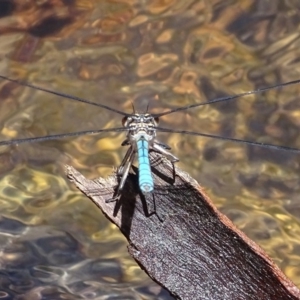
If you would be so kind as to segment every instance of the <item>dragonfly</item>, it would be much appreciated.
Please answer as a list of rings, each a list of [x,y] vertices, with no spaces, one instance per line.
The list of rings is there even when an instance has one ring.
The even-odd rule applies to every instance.
[[[234,95],[222,97],[207,101],[184,106],[171,109],[161,113],[151,114],[146,111],[145,113],[137,113],[134,111],[130,114],[100,103],[93,102],[79,97],[37,86],[27,82],[10,78],[9,77],[0,75],[0,79],[16,83],[20,85],[68,99],[68,100],[80,102],[96,106],[123,116],[122,121],[122,127],[82,131],[28,138],[21,138],[3,141],[0,141],[0,146],[45,141],[69,137],[80,136],[88,134],[99,134],[105,132],[126,132],[126,139],[122,142],[121,146],[128,146],[128,149],[120,165],[117,169],[118,184],[116,190],[112,199],[106,200],[106,202],[111,202],[116,201],[121,197],[127,177],[136,157],[138,162],[138,174],[139,188],[142,194],[146,195],[151,194],[154,190],[154,183],[151,170],[149,155],[149,151],[154,151],[160,154],[166,158],[173,164],[180,160],[170,152],[171,148],[167,145],[156,139],[157,132],[177,133],[223,140],[255,146],[300,153],[300,149],[234,138],[227,137],[204,133],[160,127],[159,120],[162,117],[170,114],[220,102],[225,102],[251,95],[258,94],[269,90],[276,89],[300,83],[300,79],[276,85],[258,89]]]

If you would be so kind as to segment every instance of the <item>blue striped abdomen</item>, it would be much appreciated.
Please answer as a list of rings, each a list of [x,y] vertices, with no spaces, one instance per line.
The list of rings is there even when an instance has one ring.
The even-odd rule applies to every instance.
[[[151,173],[150,163],[148,154],[148,150],[149,146],[148,141],[142,139],[138,141],[137,142],[138,157],[139,169],[139,186],[143,194],[148,193],[153,191],[154,187],[153,179]]]

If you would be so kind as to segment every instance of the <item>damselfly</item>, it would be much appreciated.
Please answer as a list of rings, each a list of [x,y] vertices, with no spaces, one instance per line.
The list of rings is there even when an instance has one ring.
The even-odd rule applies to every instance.
[[[142,113],[135,113],[129,114],[105,105],[89,101],[82,98],[59,92],[36,86],[26,82],[16,80],[0,75],[0,78],[6,80],[28,87],[66,98],[70,100],[81,102],[108,110],[123,116],[122,123],[123,127],[83,131],[30,138],[22,138],[5,141],[1,141],[0,145],[10,145],[28,142],[37,142],[88,134],[97,134],[105,132],[127,132],[126,140],[121,145],[129,147],[117,171],[119,182],[114,197],[110,201],[114,201],[120,198],[128,174],[136,156],[138,161],[139,169],[139,186],[142,193],[147,194],[153,192],[154,188],[149,159],[149,150],[155,151],[163,155],[172,163],[177,162],[179,159],[169,152],[170,147],[160,142],[156,138],[156,133],[161,132],[178,133],[224,140],[244,144],[300,153],[300,149],[239,139],[197,132],[159,127],[159,118],[173,113],[215,103],[228,101],[246,96],[263,92],[273,89],[300,83],[300,80],[293,81],[265,88],[255,90],[231,96],[227,96],[204,102],[180,107],[164,112],[158,114]]]

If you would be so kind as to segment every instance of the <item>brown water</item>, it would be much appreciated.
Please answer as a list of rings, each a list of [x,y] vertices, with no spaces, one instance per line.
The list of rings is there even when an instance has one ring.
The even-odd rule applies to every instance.
[[[86,98],[131,113],[131,101],[142,112],[150,101],[151,112],[160,112],[173,107],[194,103],[300,78],[299,2],[290,0],[282,1],[253,0],[225,1],[104,1],[80,0],[10,1],[0,1],[0,74],[26,80],[37,85]],[[112,226],[87,198],[82,195],[68,182],[64,173],[64,164],[69,163],[90,178],[111,174],[112,167],[120,163],[124,150],[119,147],[125,136],[115,133],[98,136],[90,136],[0,148],[1,174],[0,192],[1,210],[0,230],[1,250],[1,299],[60,299],[170,299],[168,293],[152,282],[128,255],[125,240],[116,228]],[[197,179],[220,209],[242,230],[266,250],[288,277],[300,287],[300,184],[299,169],[300,155],[219,141],[174,134],[161,134],[160,139],[170,145],[174,154],[180,158],[179,166]],[[300,86],[296,85],[250,97],[170,115],[161,120],[164,126],[300,148],[299,131],[300,104],[299,97]],[[0,104],[1,140],[120,126],[120,117],[113,113],[1,81]]]

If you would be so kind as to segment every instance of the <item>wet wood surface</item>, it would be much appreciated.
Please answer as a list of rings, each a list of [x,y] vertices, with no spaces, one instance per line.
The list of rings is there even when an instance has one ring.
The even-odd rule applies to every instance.
[[[180,299],[211,299],[215,300],[250,299],[300,299],[300,291],[282,272],[271,260],[261,248],[235,227],[229,219],[218,211],[195,180],[186,173],[171,164],[155,152],[151,154],[152,168],[156,186],[154,194],[144,197],[139,191],[136,174],[130,174],[126,182],[125,189],[121,198],[118,202],[105,203],[112,198],[117,181],[116,177],[112,176],[106,179],[100,178],[93,180],[88,180],[72,167],[67,166],[67,174],[70,180],[99,207],[108,218],[118,226],[129,242],[128,249],[131,255],[148,275],[171,292],[174,297]]]

